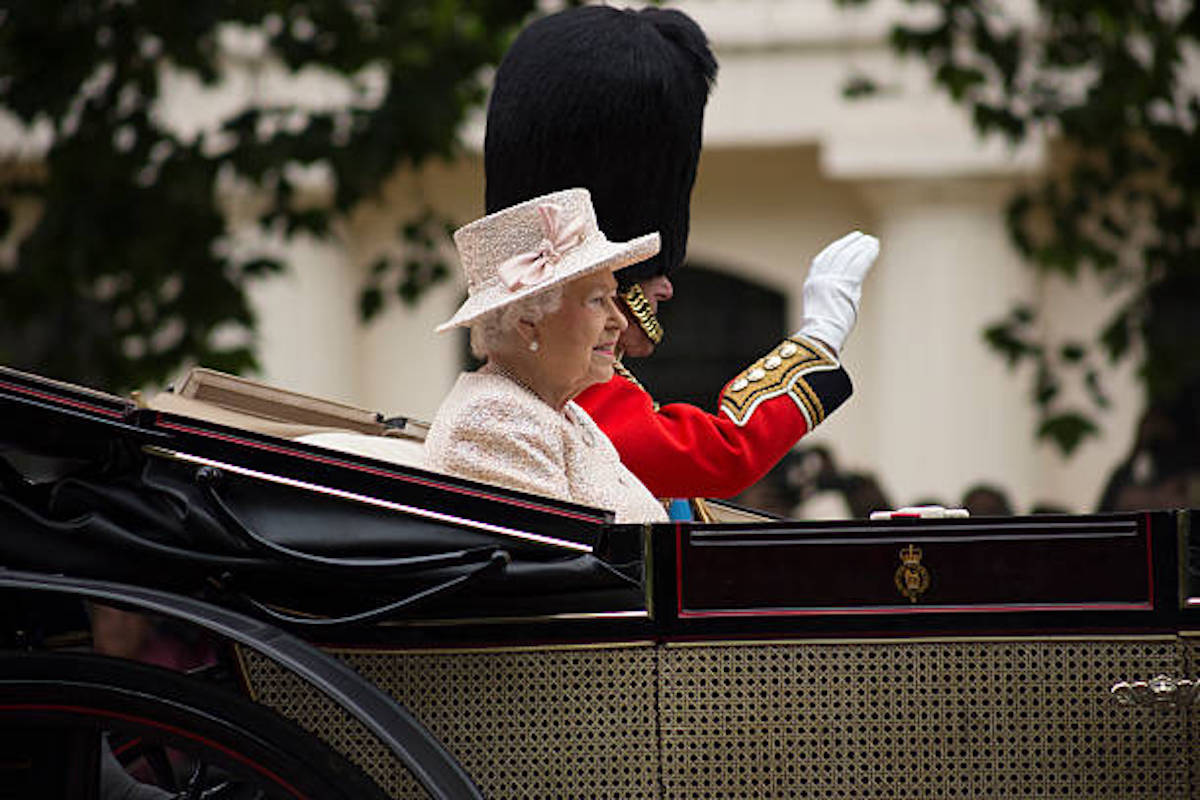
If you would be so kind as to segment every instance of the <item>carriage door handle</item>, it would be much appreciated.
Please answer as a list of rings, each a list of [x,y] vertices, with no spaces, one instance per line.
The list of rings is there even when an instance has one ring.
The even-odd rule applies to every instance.
[[[1111,687],[1110,692],[1121,705],[1154,707],[1187,708],[1195,701],[1200,691],[1200,681],[1172,677],[1164,674],[1151,677],[1148,681],[1119,681]]]

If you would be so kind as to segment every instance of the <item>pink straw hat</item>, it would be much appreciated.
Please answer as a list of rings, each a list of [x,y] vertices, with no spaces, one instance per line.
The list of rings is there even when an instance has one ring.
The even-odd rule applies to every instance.
[[[656,231],[627,242],[610,242],[598,228],[589,192],[585,189],[576,188],[545,195],[502,210],[470,223],[455,232],[454,238],[468,286],[468,298],[450,319],[436,328],[438,332],[469,324],[486,314],[513,302],[593,272],[607,269],[616,270],[652,257],[660,250],[660,236]]]

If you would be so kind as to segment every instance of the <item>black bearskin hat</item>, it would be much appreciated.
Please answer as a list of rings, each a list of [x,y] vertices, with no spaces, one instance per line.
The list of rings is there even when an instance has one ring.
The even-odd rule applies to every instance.
[[[703,31],[690,17],[676,10],[653,8],[637,10],[585,5],[536,20],[521,32],[499,65],[488,109],[485,143],[486,205],[488,214],[536,196],[577,186],[590,190],[600,227],[611,240],[624,241],[657,229],[662,236],[660,255],[617,272],[622,290],[635,282],[673,271],[684,260],[689,226],[689,204],[699,156],[704,109],[717,67]]]

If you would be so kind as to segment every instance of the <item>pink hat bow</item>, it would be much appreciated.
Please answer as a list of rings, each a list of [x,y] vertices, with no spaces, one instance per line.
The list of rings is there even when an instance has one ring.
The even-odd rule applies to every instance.
[[[537,206],[545,235],[536,249],[509,258],[496,268],[501,280],[510,291],[539,284],[553,277],[557,265],[564,256],[583,241],[586,221],[578,216],[567,222],[562,220],[563,211],[558,205],[542,204]]]

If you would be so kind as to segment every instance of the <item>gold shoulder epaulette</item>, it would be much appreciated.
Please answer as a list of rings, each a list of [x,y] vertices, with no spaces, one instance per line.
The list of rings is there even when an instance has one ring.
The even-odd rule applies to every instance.
[[[796,335],[788,338],[737,376],[722,392],[720,404],[723,411],[738,425],[745,425],[761,402],[785,394],[790,394],[804,416],[810,430],[820,423],[829,411],[845,399],[848,394],[835,398],[833,403],[824,402],[820,392],[814,389],[806,378],[812,373],[840,369],[840,364],[819,343]]]

